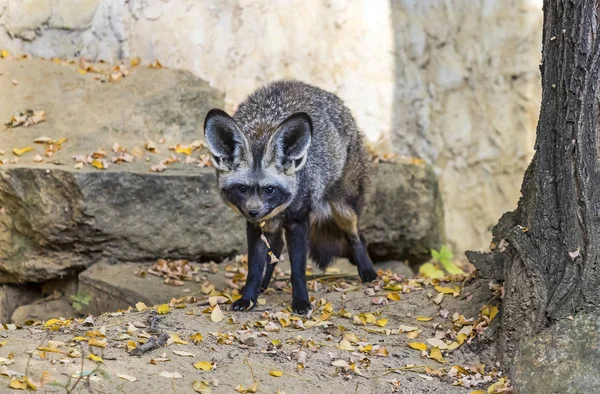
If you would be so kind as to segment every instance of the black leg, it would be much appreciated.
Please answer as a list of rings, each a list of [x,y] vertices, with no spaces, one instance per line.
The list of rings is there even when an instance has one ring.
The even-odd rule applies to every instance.
[[[309,218],[307,214],[304,218],[290,223],[286,225],[286,239],[288,247],[291,269],[292,293],[293,298],[292,303],[292,310],[299,314],[305,314],[311,309],[306,282],[306,266],[309,244]]]
[[[347,233],[346,238],[350,247],[350,251],[352,258],[352,260],[357,266],[360,278],[364,282],[370,282],[377,279],[377,274],[372,262],[367,252],[365,243],[358,234]]]
[[[248,259],[248,273],[246,283],[242,292],[242,297],[232,304],[232,309],[238,311],[244,311],[249,309],[256,305],[259,290],[265,267],[267,254],[268,250],[266,244],[260,239],[261,231],[258,225],[254,225],[248,222],[247,227]]]
[[[267,236],[270,244],[272,253],[279,259],[284,245],[283,238],[283,230],[281,229],[269,236]],[[273,273],[277,263],[270,264],[270,256],[267,256],[267,263],[264,276],[262,281],[261,288],[261,292],[267,289],[271,280]]]

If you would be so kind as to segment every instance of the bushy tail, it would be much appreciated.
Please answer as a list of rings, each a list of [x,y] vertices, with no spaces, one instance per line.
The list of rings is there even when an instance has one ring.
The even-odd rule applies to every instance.
[[[349,247],[344,233],[336,224],[332,219],[327,221],[318,221],[311,223],[310,238],[310,256],[320,270],[325,270],[332,262],[335,257],[349,257]]]

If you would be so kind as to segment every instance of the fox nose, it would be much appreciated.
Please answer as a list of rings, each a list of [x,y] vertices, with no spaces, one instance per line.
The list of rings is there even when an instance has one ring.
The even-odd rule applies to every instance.
[[[257,210],[249,210],[248,212],[249,216],[254,217],[256,217],[258,215],[259,211]]]

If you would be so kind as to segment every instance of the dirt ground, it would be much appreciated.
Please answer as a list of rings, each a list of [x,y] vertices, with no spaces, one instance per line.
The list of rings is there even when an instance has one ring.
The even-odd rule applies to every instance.
[[[504,375],[492,365],[483,365],[491,350],[482,344],[497,311],[490,304],[497,298],[486,283],[471,279],[452,282],[427,279],[408,279],[389,270],[380,272],[380,282],[366,285],[357,282],[357,276],[325,274],[311,277],[310,286],[314,309],[309,317],[292,315],[288,310],[291,300],[289,282],[283,276],[262,294],[256,309],[246,312],[229,312],[228,305],[237,295],[231,288],[243,283],[245,268],[239,260],[211,267],[229,287],[212,289],[217,280],[200,283],[186,282],[183,287],[189,288],[189,295],[164,305],[146,308],[142,305],[93,319],[51,320],[20,328],[5,326],[0,332],[0,387],[26,388],[28,382],[42,393],[79,392],[108,393],[209,393],[255,392],[262,393],[387,393],[471,393],[486,389]],[[160,333],[169,338],[165,346],[136,356],[129,353]],[[149,325],[153,315],[157,324],[155,329]]]

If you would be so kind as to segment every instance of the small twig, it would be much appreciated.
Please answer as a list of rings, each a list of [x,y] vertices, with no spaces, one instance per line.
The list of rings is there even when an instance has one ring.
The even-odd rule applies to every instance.
[[[137,348],[132,350],[129,354],[133,356],[140,356],[145,353],[155,349],[163,346],[169,339],[169,335],[165,333],[161,333],[158,337],[152,336],[147,342],[141,346]]]
[[[50,334],[49,332],[46,332],[46,334],[41,343],[38,345],[36,347],[29,355],[29,357],[26,364],[25,375],[26,376],[28,376],[29,367],[30,365],[30,361],[33,355],[34,351],[41,347],[47,340],[49,338]]]
[[[69,389],[69,392],[72,392],[81,380],[82,380],[83,376],[84,369],[85,353],[82,343],[80,341],[81,355],[81,366],[78,379],[74,382],[73,386]]]
[[[253,371],[252,367],[247,356],[246,356],[244,361],[248,366],[250,370],[253,382],[257,382],[256,381]]]
[[[175,380],[176,379],[172,378],[171,383],[172,389],[175,394],[177,394],[177,392],[175,386]]]

